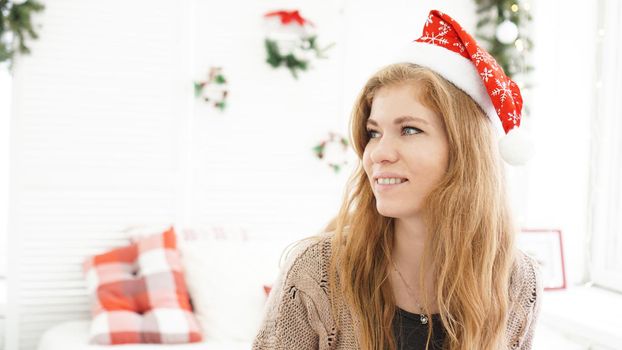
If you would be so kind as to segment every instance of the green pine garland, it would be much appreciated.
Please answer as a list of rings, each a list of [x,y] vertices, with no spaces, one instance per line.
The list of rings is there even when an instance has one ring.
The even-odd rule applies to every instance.
[[[526,61],[526,53],[533,48],[533,41],[519,28],[523,27],[531,21],[532,17],[526,6],[520,4],[518,0],[475,0],[477,7],[477,13],[480,18],[477,23],[476,37],[487,44],[487,48],[490,53],[497,61],[508,76],[512,78],[517,75],[530,72],[533,68]],[[518,50],[515,43],[505,44],[499,41],[496,37],[496,27],[506,19],[514,23],[519,29],[517,40],[520,40],[523,47],[523,52]]]
[[[30,50],[26,44],[27,35],[32,39],[37,39],[38,35],[34,29],[31,17],[32,13],[42,11],[45,6],[35,0],[29,0],[18,4],[8,0],[0,0],[0,63],[7,61],[10,65],[16,52],[24,54],[30,53]],[[16,40],[17,45],[13,44]]]
[[[305,71],[308,67],[308,60],[302,60],[298,59],[292,54],[284,55],[284,56],[280,54],[277,42],[272,40],[266,39],[265,44],[267,50],[268,56],[267,61],[272,67],[276,68],[283,64],[287,67],[295,78],[297,78],[297,70]]]
[[[266,60],[272,67],[276,68],[282,65],[286,66],[290,71],[294,78],[298,77],[298,71],[306,71],[309,66],[308,60],[299,59],[291,53],[284,55],[281,54],[277,42],[266,38],[265,45],[268,56]],[[302,39],[301,45],[301,49],[305,51],[313,51],[317,58],[327,58],[325,52],[335,44],[333,43],[322,49],[319,48],[317,44],[317,36],[311,36]]]

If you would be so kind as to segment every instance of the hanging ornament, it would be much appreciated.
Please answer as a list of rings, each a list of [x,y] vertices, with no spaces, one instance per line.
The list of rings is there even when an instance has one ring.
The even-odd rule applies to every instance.
[[[313,148],[313,150],[317,158],[323,161],[337,173],[341,170],[341,168],[348,164],[347,158],[348,140],[344,137],[336,133],[330,132],[328,138],[323,140]]]
[[[264,16],[267,34],[265,41],[265,45],[267,53],[267,63],[274,68],[284,66],[289,69],[294,78],[297,78],[298,71],[306,71],[312,59],[319,58],[327,58],[324,53],[334,44],[331,44],[321,50],[317,43],[317,36],[314,31],[314,25],[308,20],[302,17],[298,10],[290,11],[281,10],[267,13]]]
[[[483,0],[473,0],[476,4],[477,30],[475,34],[481,43],[491,54],[504,71],[506,75],[517,82],[524,81],[528,87],[532,79],[530,74],[534,67],[530,64],[533,46],[532,38],[530,34],[532,26],[532,15],[530,11],[529,0],[495,1]],[[529,115],[528,108],[529,103],[525,103],[524,113]]]
[[[516,24],[506,18],[503,22],[499,24],[496,30],[496,37],[501,43],[506,44],[511,44],[517,39],[518,35],[518,28]]]
[[[195,97],[200,98],[207,102],[223,112],[227,105],[226,101],[228,94],[228,83],[222,72],[222,67],[212,67],[209,72],[207,81],[198,81],[194,82]]]

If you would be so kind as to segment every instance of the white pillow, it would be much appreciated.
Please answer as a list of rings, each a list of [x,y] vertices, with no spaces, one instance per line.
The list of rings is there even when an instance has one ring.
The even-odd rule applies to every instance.
[[[177,245],[179,246],[186,243],[201,240],[224,239],[240,239],[244,240],[250,238],[249,231],[244,227],[237,225],[227,225],[215,223],[198,227],[185,227],[164,222],[164,223],[135,224],[125,227],[123,231],[130,241],[135,242],[145,237],[152,235],[161,233],[173,226],[177,239]]]
[[[131,242],[136,242],[141,239],[155,234],[160,234],[168,230],[174,224],[165,222],[163,223],[135,224],[127,226],[122,230],[125,234],[127,238],[129,238]],[[174,227],[176,234],[176,236],[178,231],[177,227]]]
[[[204,239],[193,241],[187,241],[179,246],[185,271],[186,284],[193,303],[195,313],[201,326],[205,339],[222,340],[253,341],[262,320],[266,298],[263,286],[273,284],[278,276],[279,270],[279,260],[283,251],[292,242],[274,239],[244,239],[231,237],[224,239]]]

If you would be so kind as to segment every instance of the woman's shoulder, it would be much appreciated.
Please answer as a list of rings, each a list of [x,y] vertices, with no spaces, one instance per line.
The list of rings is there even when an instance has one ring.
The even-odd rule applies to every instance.
[[[300,339],[306,339],[316,343],[313,347],[317,347],[317,341],[324,343],[330,342],[334,334],[325,332],[334,328],[334,323],[329,314],[322,311],[329,310],[330,304],[327,294],[325,279],[327,257],[330,257],[330,234],[320,234],[296,241],[288,246],[282,256],[280,267],[281,271],[272,288],[265,306],[266,314],[254,343],[253,349],[292,349],[301,347]],[[320,340],[313,340],[314,335],[321,335]]]
[[[510,312],[507,325],[509,338],[509,343],[512,349],[519,348],[520,344],[529,344],[533,336],[533,332],[536,321],[539,315],[543,294],[543,286],[541,273],[539,265],[536,260],[520,250],[517,250],[510,280]]]
[[[540,266],[536,260],[521,250],[517,249],[515,259],[512,270],[510,282],[511,291],[513,296],[522,296],[531,299],[540,296],[542,287]]]
[[[316,235],[304,238],[293,243],[286,249],[284,261],[282,269],[290,278],[299,275],[320,275],[324,274],[326,268],[331,256],[332,232],[325,232]]]
[[[314,280],[321,281],[328,271],[328,266],[330,262],[332,238],[333,234],[329,232],[325,232],[298,240],[290,244],[286,249],[281,260],[281,272],[284,282],[294,284],[299,281],[310,277]]]

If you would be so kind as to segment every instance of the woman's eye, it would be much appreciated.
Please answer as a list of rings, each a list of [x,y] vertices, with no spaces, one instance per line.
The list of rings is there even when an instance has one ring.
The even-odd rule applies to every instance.
[[[379,135],[380,133],[374,130],[368,129],[367,132],[368,138],[370,139],[379,137]]]
[[[402,134],[405,135],[412,135],[417,134],[421,132],[423,132],[419,129],[414,127],[403,127],[402,130]]]

